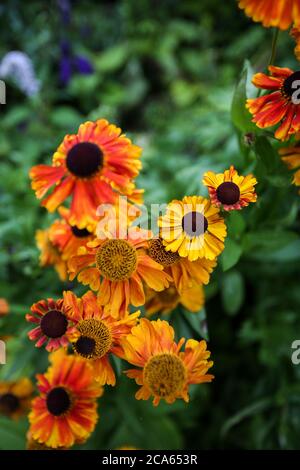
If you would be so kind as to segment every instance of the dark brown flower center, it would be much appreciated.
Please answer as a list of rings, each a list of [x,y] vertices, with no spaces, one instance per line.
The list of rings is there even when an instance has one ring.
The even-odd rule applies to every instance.
[[[88,237],[91,233],[86,228],[80,229],[76,226],[71,226],[71,229],[74,236],[79,238],[83,238]]]
[[[65,316],[61,311],[55,310],[51,310],[45,314],[42,318],[40,325],[43,334],[50,338],[57,338],[63,336],[67,330],[68,322]]]
[[[295,82],[300,81],[300,71],[296,71],[287,78],[285,80],[283,84],[283,93],[288,97],[292,97],[292,96],[299,87],[299,82],[298,84]]]
[[[49,412],[55,416],[59,416],[63,414],[68,411],[71,405],[71,400],[69,395],[67,391],[62,387],[56,387],[51,390],[47,395],[46,402],[47,407]]]
[[[74,345],[74,347],[77,353],[82,355],[88,357],[94,353],[96,345],[96,341],[92,338],[85,336],[81,336],[78,340]]]
[[[238,186],[235,183],[231,182],[223,182],[217,189],[217,197],[219,201],[223,204],[230,205],[232,205],[238,202],[240,197],[240,190]]]
[[[205,233],[208,227],[208,222],[206,218],[202,213],[194,211],[190,211],[192,212],[189,212],[183,217],[182,222],[182,227],[185,232],[191,237],[195,237],[201,235]]]
[[[18,409],[20,405],[20,401],[18,397],[11,393],[6,393],[2,395],[0,395],[0,412],[4,414],[10,414],[17,410]]]
[[[95,144],[90,142],[82,142],[77,144],[71,148],[67,155],[66,161],[66,165],[69,171],[74,175],[80,178],[87,178],[92,176],[102,167],[103,163],[103,154],[99,147]]]

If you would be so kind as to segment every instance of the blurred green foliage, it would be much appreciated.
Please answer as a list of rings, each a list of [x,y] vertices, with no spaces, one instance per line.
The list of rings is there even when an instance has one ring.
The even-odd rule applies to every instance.
[[[258,202],[240,213],[232,213],[227,217],[228,235],[225,250],[207,289],[206,320],[204,311],[192,317],[189,313],[178,310],[169,318],[179,336],[208,336],[214,362],[214,383],[192,388],[190,405],[178,402],[171,406],[163,404],[155,409],[150,402],[139,402],[134,399],[136,386],[122,375],[119,367],[118,387],[108,388],[100,402],[100,420],[95,432],[84,448],[102,449],[130,445],[145,449],[175,448],[299,449],[300,427],[300,367],[291,363],[291,343],[300,335],[300,244],[299,197],[288,172],[278,158],[277,144],[269,135],[254,128],[244,107],[245,96],[254,96],[250,81],[253,70],[265,69],[270,55],[272,32],[246,19],[234,1],[200,0],[131,0],[71,2],[70,25],[63,27],[58,2],[7,0],[0,8],[0,57],[12,50],[22,50],[30,56],[42,85],[39,95],[31,99],[24,96],[13,82],[7,81],[7,106],[1,106],[0,135],[0,172],[1,176],[0,233],[1,245],[0,296],[9,299],[12,313],[0,321],[1,335],[13,335],[8,344],[8,364],[1,367],[1,379],[17,378],[27,373],[31,377],[47,368],[47,353],[36,350],[27,337],[28,328],[24,316],[31,304],[41,298],[60,296],[63,289],[72,287],[70,283],[60,284],[53,269],[40,269],[34,236],[36,229],[48,226],[53,218],[40,207],[30,188],[28,171],[33,164],[50,161],[51,155],[65,134],[76,131],[77,125],[85,120],[104,117],[118,124],[143,148],[143,170],[137,184],[145,189],[146,203],[162,203],[187,194],[207,194],[201,183],[203,171],[221,171],[234,164],[241,173],[254,172],[258,180]],[[68,39],[74,52],[89,58],[95,73],[88,75],[74,74],[66,88],[59,82],[60,43]],[[0,449],[24,449],[26,420],[16,423],[0,418]],[[297,67],[292,51],[293,44],[287,33],[280,33],[276,65]],[[255,131],[255,143],[248,145],[244,135]]]

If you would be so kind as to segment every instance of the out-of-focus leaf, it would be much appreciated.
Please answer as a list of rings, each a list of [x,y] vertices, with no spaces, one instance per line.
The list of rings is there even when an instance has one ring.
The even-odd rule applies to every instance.
[[[240,258],[242,254],[242,247],[236,242],[235,241],[228,238],[225,242],[225,248],[221,256],[221,262],[223,270],[224,271],[226,271],[236,265]]]
[[[251,121],[251,115],[246,108],[247,93],[246,91],[248,75],[249,75],[250,65],[248,61],[245,61],[244,68],[242,72],[241,76],[235,90],[233,97],[231,109],[231,116],[233,124],[241,131],[245,133],[257,130],[256,129],[255,125]]]
[[[238,311],[243,303],[244,297],[244,283],[242,275],[236,270],[232,270],[224,274],[222,278],[222,288],[221,292],[222,296],[222,300],[225,311],[230,315],[235,315]]]

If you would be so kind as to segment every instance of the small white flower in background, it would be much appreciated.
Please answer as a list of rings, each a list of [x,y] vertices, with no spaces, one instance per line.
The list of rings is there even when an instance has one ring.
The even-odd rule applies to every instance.
[[[28,96],[32,96],[36,95],[39,91],[40,87],[40,81],[36,77],[32,62],[28,55],[20,51],[11,51],[4,56],[0,63],[0,78],[12,78],[17,86],[22,91]]]

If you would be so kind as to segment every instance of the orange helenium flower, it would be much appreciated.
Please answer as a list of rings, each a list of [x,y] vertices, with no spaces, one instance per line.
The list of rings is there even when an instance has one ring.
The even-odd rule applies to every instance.
[[[15,381],[4,382],[0,382],[0,413],[13,419],[17,419],[27,414],[33,395],[34,388],[32,382],[27,378],[22,378]]]
[[[186,289],[180,295],[175,286],[173,285],[161,292],[156,292],[151,289],[147,290],[146,301],[145,307],[147,316],[157,313],[167,314],[176,308],[180,304],[191,312],[198,312],[203,307],[205,299],[204,294],[203,286],[194,283],[192,287]]]
[[[183,337],[177,344],[174,340],[174,329],[164,320],[151,321],[142,318],[140,324],[132,329],[132,333],[123,341],[123,347],[125,354],[125,359],[130,363],[140,368],[126,371],[127,376],[134,379],[141,387],[136,394],[136,399],[148,400],[152,395],[154,406],[158,405],[161,399],[171,404],[178,398],[182,398],[185,402],[189,402],[188,385],[209,382],[215,377],[207,373],[208,369],[212,367],[213,362],[209,361],[210,353],[204,340],[199,342],[191,339],[186,342],[185,351],[179,352],[185,341]]]
[[[6,316],[9,312],[9,305],[6,299],[2,298],[0,298],[0,318]]]
[[[148,256],[145,250],[148,248],[148,242],[141,234],[141,238],[137,238],[129,233],[126,239],[117,239],[113,238],[101,239],[96,239],[92,242],[88,243],[86,248],[81,248],[77,256],[72,257],[69,261],[69,266],[70,280],[72,280],[77,276],[79,282],[85,285],[89,285],[91,289],[98,292],[98,298],[101,305],[109,306],[112,316],[117,317],[126,314],[129,304],[137,307],[145,304],[145,298],[143,282],[156,291],[160,291],[169,286],[170,277],[163,271],[163,267]]]
[[[26,315],[26,319],[27,321],[36,325],[28,334],[30,340],[36,341],[36,347],[40,347],[46,344],[46,350],[50,352],[62,347],[66,347],[69,343],[67,335],[75,328],[70,318],[69,314],[72,304],[68,303],[69,298],[64,295],[64,299],[60,299],[56,301],[52,299],[42,300],[32,305],[31,309],[31,313]]]
[[[83,443],[93,431],[98,419],[96,398],[102,395],[103,390],[94,380],[92,366],[83,358],[72,355],[66,355],[63,349],[50,354],[51,365],[46,373],[37,375],[40,395],[32,401],[32,410],[29,415],[30,427],[29,431],[32,438],[37,442],[53,448],[70,447],[76,443]]]
[[[160,238],[149,240],[149,248],[148,250],[149,256],[164,267],[165,272],[169,274],[177,290],[181,294],[186,290],[192,287],[195,282],[199,284],[208,284],[210,277],[210,275],[217,263],[216,259],[212,260],[209,260],[205,258],[199,258],[194,261],[189,261],[189,259],[181,257],[177,252],[166,251],[166,248]]]
[[[39,258],[40,262],[40,266],[44,267],[49,266],[53,266],[58,274],[60,279],[64,282],[67,278],[67,266],[66,261],[62,259],[62,256],[58,248],[54,246],[51,240],[51,236],[52,228],[44,230],[37,230],[36,235],[36,240],[37,246],[40,251],[40,256]]]
[[[120,193],[128,196],[133,195],[133,200],[137,196],[133,180],[138,174],[141,167],[140,157],[141,151],[139,147],[132,144],[130,140],[121,133],[121,129],[103,119],[93,122],[86,122],[80,126],[77,134],[67,135],[54,154],[52,165],[37,165],[31,169],[30,174],[32,181],[32,187],[39,199],[43,198],[50,188],[54,188],[51,194],[44,199],[42,203],[51,213],[67,199],[72,194],[70,223],[80,228],[84,228],[95,222],[97,207],[102,203],[114,203]]]
[[[81,299],[76,297],[71,291],[63,293],[68,300],[68,303],[73,305],[72,310],[72,319],[76,324],[76,330],[71,333],[69,337],[77,354],[91,361],[94,369],[94,375],[97,382],[101,385],[115,385],[116,381],[114,372],[109,360],[109,356],[113,354],[119,357],[123,357],[123,351],[121,345],[121,340],[129,334],[133,326],[135,326],[140,312],[135,312],[134,314],[126,315],[123,319],[117,320],[108,313],[100,306],[94,293],[88,291]]]
[[[245,177],[238,174],[233,165],[231,165],[229,170],[226,170],[222,173],[217,174],[211,171],[206,172],[203,177],[203,184],[207,186],[212,204],[218,207],[222,206],[224,210],[228,211],[235,210],[239,210],[249,205],[250,202],[255,202],[257,199],[254,186],[258,183],[251,173]]]
[[[288,29],[293,22],[300,26],[300,5],[299,0],[239,0],[239,7],[245,10],[246,15],[252,18],[256,22],[261,22],[264,27],[277,27],[283,30]]]
[[[83,246],[88,242],[94,239],[94,230],[90,227],[91,230],[84,228],[81,229],[76,226],[72,226],[70,223],[70,210],[66,208],[62,207],[58,210],[63,219],[56,220],[51,226],[49,230],[49,236],[53,245],[58,249],[61,255],[62,260],[67,261],[71,257],[77,254],[78,249]]]
[[[253,117],[252,121],[260,128],[264,128],[271,127],[277,124],[281,123],[275,134],[276,138],[283,141],[289,139],[291,135],[300,131],[300,105],[292,101],[295,91],[298,95],[298,91],[294,87],[295,83],[300,80],[300,72],[295,72],[288,68],[282,68],[269,65],[268,69],[271,75],[267,75],[263,73],[259,73],[255,74],[252,80],[253,84],[259,88],[272,91],[271,93],[252,99],[248,99],[246,105]]]

